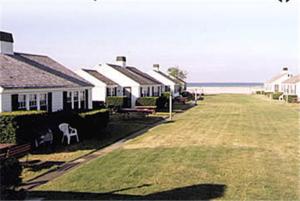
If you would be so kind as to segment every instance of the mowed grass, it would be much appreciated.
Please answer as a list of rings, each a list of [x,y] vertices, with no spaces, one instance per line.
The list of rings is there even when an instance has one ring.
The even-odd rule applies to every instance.
[[[143,135],[128,142],[121,148],[82,166],[53,181],[42,186],[30,194],[34,196],[42,195],[52,199],[69,199],[73,198],[100,199],[208,199],[241,200],[300,200],[299,189],[299,107],[292,107],[262,98],[258,96],[236,95],[217,95],[208,97],[196,107],[176,116],[174,122],[166,123],[152,129]]]

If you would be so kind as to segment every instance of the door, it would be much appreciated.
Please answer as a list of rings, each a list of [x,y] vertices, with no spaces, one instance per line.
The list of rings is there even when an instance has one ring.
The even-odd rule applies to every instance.
[[[125,102],[124,107],[129,108],[131,108],[131,98],[132,94],[131,91],[131,87],[124,87],[123,90],[123,95],[127,97],[126,104]]]

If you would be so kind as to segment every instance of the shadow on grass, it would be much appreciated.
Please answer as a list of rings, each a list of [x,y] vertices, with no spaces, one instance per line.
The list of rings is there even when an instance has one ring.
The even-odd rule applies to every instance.
[[[226,185],[220,184],[201,184],[172,189],[170,190],[158,192],[146,195],[138,195],[120,194],[119,192],[126,190],[133,189],[141,188],[151,186],[151,184],[146,184],[136,187],[127,188],[105,193],[80,192],[74,192],[52,191],[30,191],[28,194],[28,198],[32,199],[37,198],[43,198],[47,200],[108,200],[208,200],[218,198],[223,196],[226,189]]]
[[[45,161],[35,160],[31,160],[33,161],[29,161],[24,164],[24,167],[27,168],[31,171],[40,171],[44,169],[48,169],[54,166],[58,166],[63,164],[65,162],[59,161]]]

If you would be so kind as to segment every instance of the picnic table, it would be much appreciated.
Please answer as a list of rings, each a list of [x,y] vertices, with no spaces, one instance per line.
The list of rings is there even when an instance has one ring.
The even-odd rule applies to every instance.
[[[153,114],[155,112],[155,108],[157,107],[153,106],[155,107],[151,106],[150,107],[148,106],[137,106],[134,108],[122,108],[118,110],[118,114],[119,113],[127,115],[128,118],[129,116],[129,114],[132,113],[149,114]]]

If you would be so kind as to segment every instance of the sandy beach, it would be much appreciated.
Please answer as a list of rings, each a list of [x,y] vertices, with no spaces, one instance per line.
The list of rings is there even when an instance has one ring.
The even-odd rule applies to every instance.
[[[193,93],[194,93],[196,89],[197,93],[212,94],[250,94],[254,93],[259,90],[263,90],[263,87],[261,86],[254,86],[250,87],[187,87],[187,90]]]

